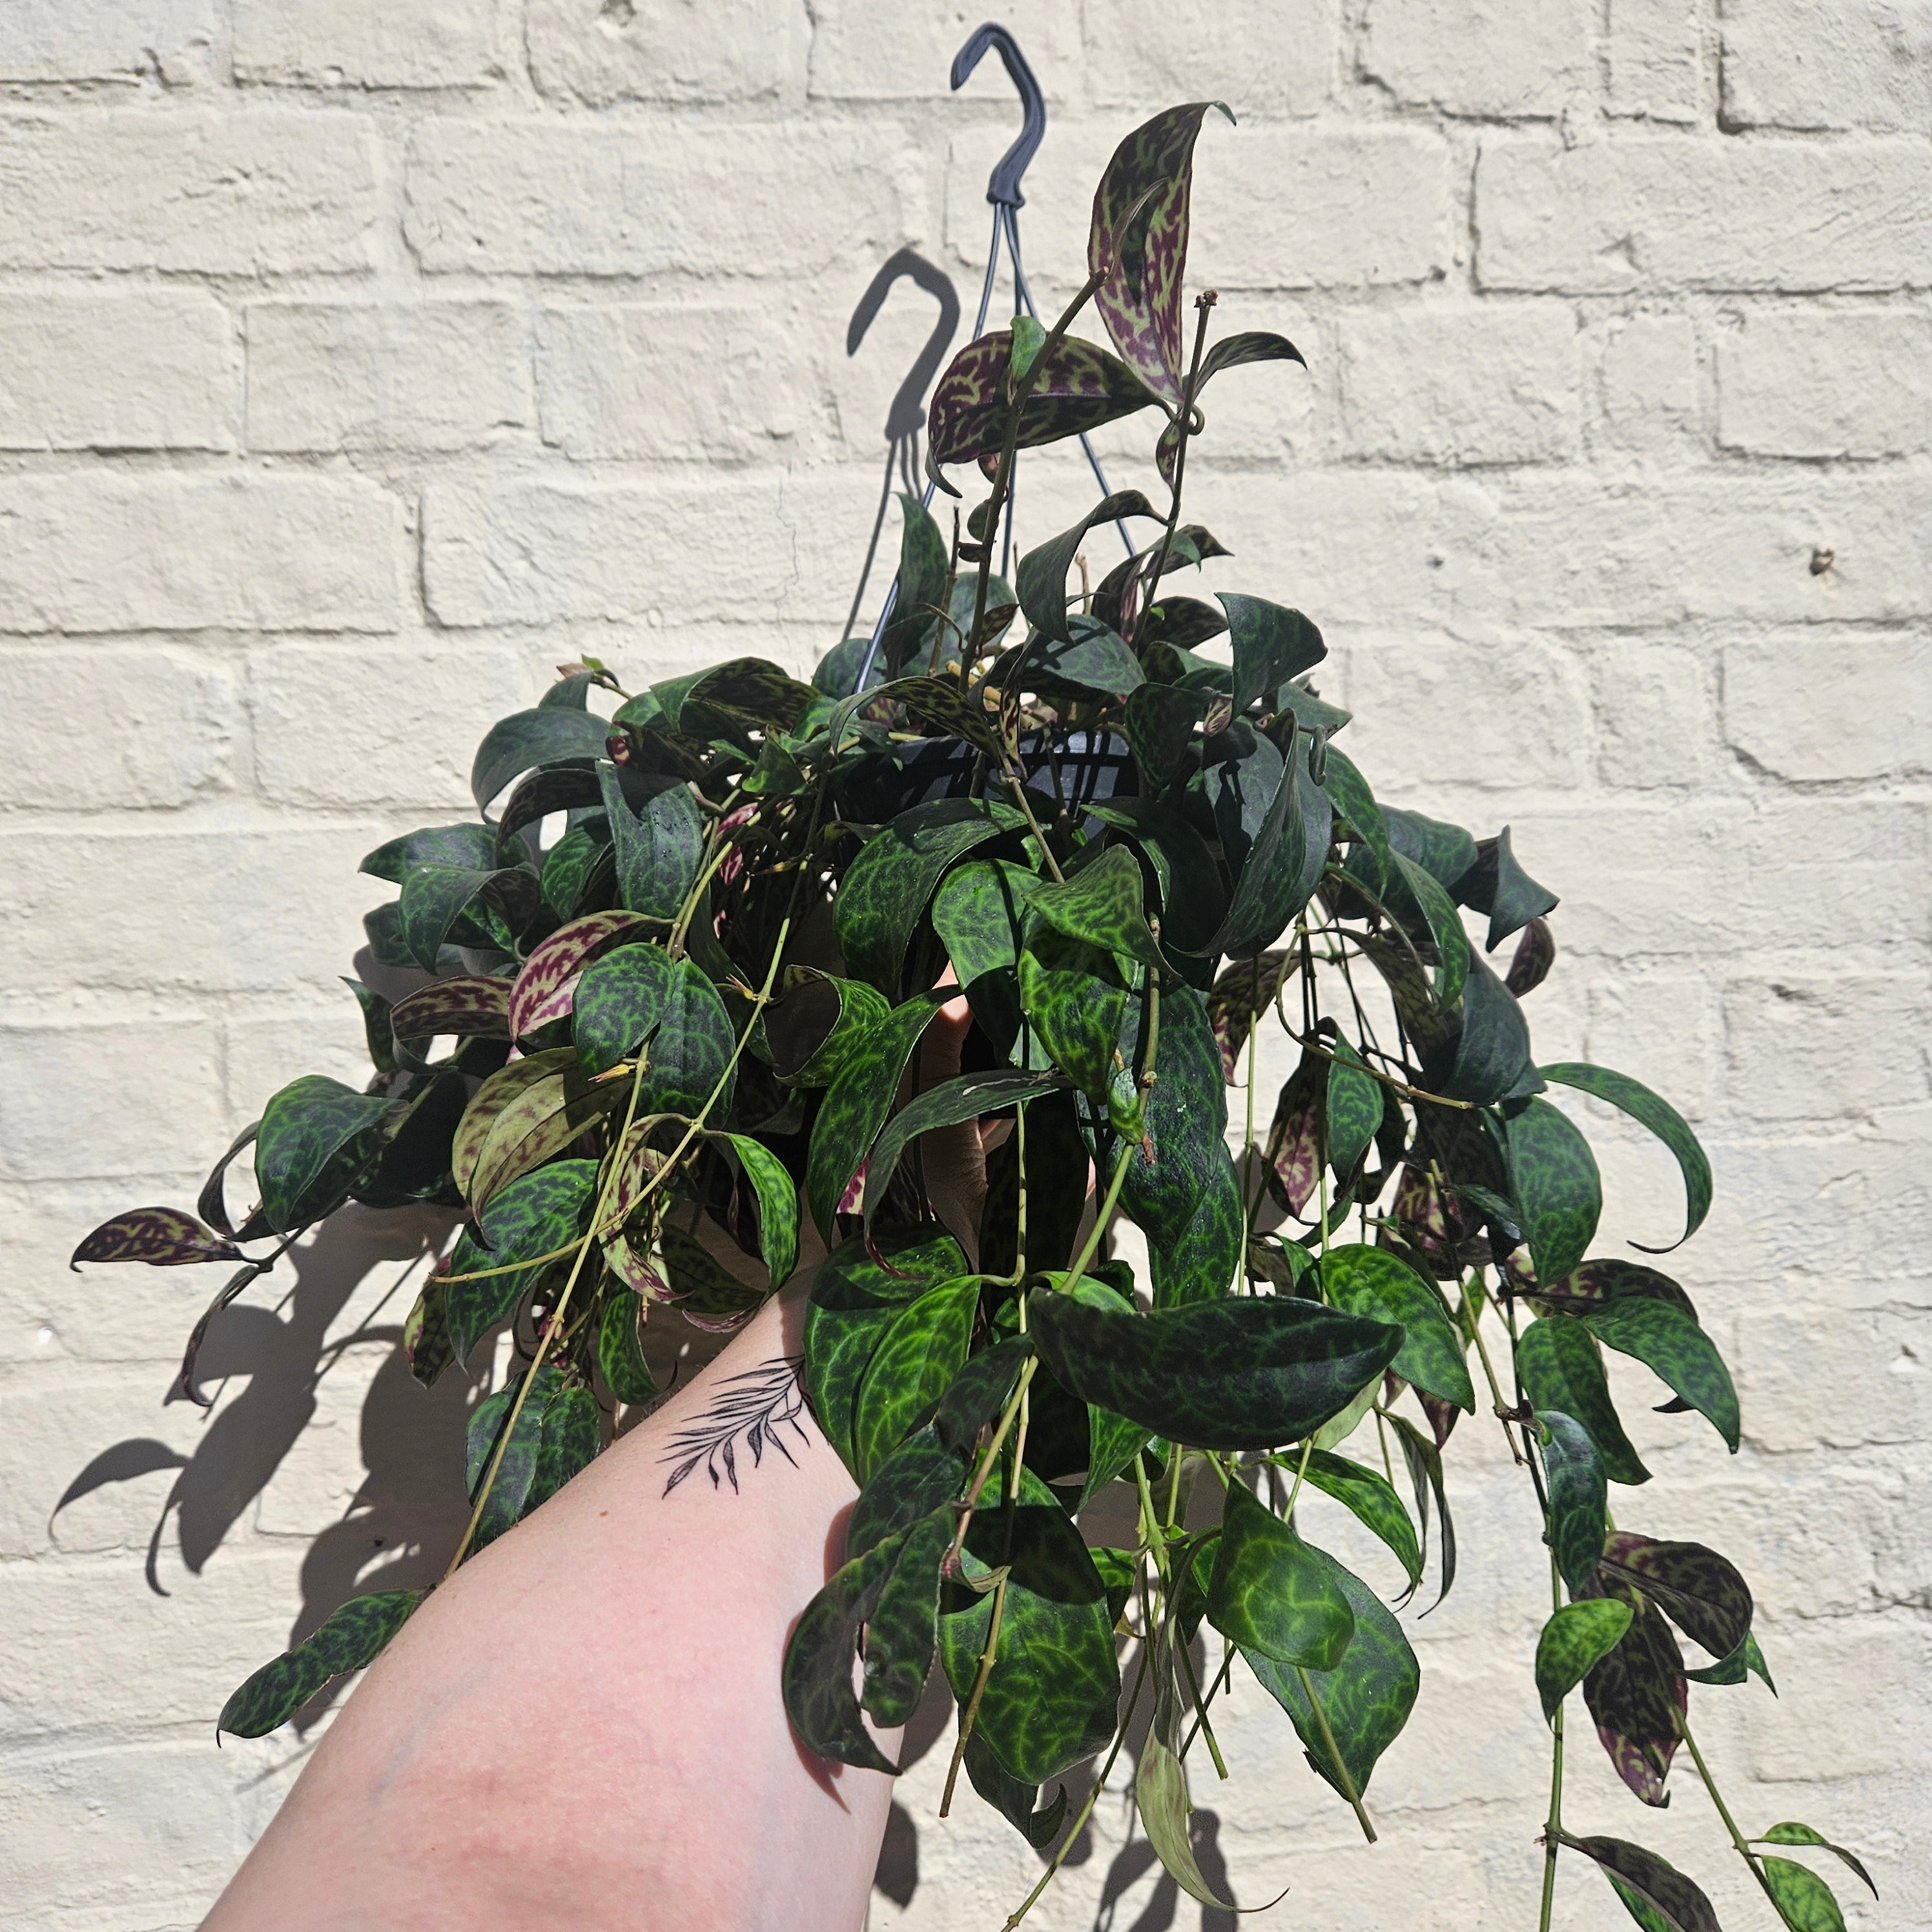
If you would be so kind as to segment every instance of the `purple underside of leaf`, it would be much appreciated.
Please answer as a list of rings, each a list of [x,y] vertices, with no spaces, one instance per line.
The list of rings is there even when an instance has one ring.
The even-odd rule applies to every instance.
[[[1018,447],[1030,447],[1096,428],[1154,403],[1156,398],[1130,367],[1093,344],[1069,336],[1042,356],[1022,413]],[[937,466],[995,455],[1004,447],[1011,418],[1006,385],[1010,370],[1010,331],[1001,331],[979,338],[959,351],[935,388],[928,422],[930,461]]]
[[[612,946],[631,937],[640,935],[648,922],[641,915],[616,908],[586,915],[560,928],[532,950],[508,994],[508,1015],[512,1037],[522,1037],[550,1021],[567,1015],[575,980],[586,966]]]
[[[83,1262],[142,1262],[155,1266],[170,1266],[241,1258],[241,1250],[184,1212],[161,1206],[129,1210],[97,1227],[74,1251],[70,1265]]]

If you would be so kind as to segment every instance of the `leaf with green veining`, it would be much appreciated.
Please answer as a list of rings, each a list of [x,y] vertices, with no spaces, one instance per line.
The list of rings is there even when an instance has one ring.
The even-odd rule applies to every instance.
[[[1131,992],[1124,968],[1112,953],[1048,928],[1035,931],[1020,956],[1016,972],[1022,1013],[1054,1064],[1084,1094],[1131,1132],[1138,1100],[1132,1068],[1126,1060],[1121,1037]]]
[[[966,1275],[933,1288],[896,1313],[860,1379],[854,1402],[853,1436],[854,1469],[862,1486],[871,1480],[912,1430],[930,1413],[965,1363],[980,1291],[977,1276]]]
[[[1754,1609],[1751,1592],[1740,1572],[1721,1555],[1699,1544],[1652,1539],[1634,1532],[1618,1532],[1608,1539],[1601,1562],[1606,1575],[1643,1591],[1691,1638],[1720,1659],[1742,1643],[1749,1633]]]
[[[1588,1142],[1574,1123],[1550,1102],[1532,1098],[1507,1124],[1505,1134],[1510,1194],[1525,1216],[1525,1228],[1538,1282],[1555,1282],[1580,1262],[1595,1232],[1603,1203],[1600,1174]]]
[[[1607,1346],[1645,1363],[1684,1402],[1705,1414],[1735,1455],[1739,1447],[1741,1422],[1738,1399],[1729,1372],[1717,1348],[1694,1317],[1665,1300],[1630,1295],[1583,1313],[1584,1324]]]
[[[884,828],[863,848],[846,873],[834,906],[834,925],[848,970],[892,998],[896,994],[908,945],[947,868],[977,845],[1024,824],[1024,815],[1012,807],[985,800],[944,799],[911,808]]]
[[[573,1005],[572,1035],[584,1073],[594,1076],[632,1057],[653,1034],[665,1015],[674,968],[668,954],[655,945],[632,944],[605,955],[586,969],[578,984]]]
[[[929,1424],[911,1434],[875,1469],[854,1506],[848,1530],[848,1558],[861,1555],[919,1518],[956,1499],[964,1486],[970,1464],[966,1454],[940,1441],[936,1426]]]
[[[1392,1362],[1404,1339],[1401,1328],[1289,1298],[1267,1297],[1197,1302],[1142,1316],[1114,1312],[1060,1295],[1036,1292],[1030,1298],[1030,1332],[1040,1352],[1061,1384],[1082,1400],[1116,1412],[1168,1439],[1206,1449],[1266,1449],[1306,1435],[1342,1409]]]
[[[1043,638],[1064,644],[1073,642],[1066,594],[1066,577],[1091,528],[1096,525],[1130,517],[1151,517],[1154,514],[1145,496],[1138,490],[1126,490],[1106,496],[1078,524],[1023,556],[1015,574],[1016,591],[1022,610]]]
[[[644,936],[650,923],[639,914],[620,908],[610,908],[572,920],[532,948],[513,983],[509,999],[508,1018],[512,1037],[524,1038],[572,1011],[575,988],[584,969],[613,947]]]
[[[288,1234],[333,1204],[379,1148],[381,1127],[394,1104],[381,1096],[362,1094],[326,1076],[302,1076],[278,1090],[266,1105],[254,1142],[254,1166],[264,1215],[275,1232]]]
[[[1295,1532],[1236,1481],[1226,1491],[1223,1522],[1209,1588],[1208,1616],[1216,1628],[1236,1644],[1279,1661],[1327,1671],[1336,1666],[1354,1632],[1354,1617],[1335,1572]]]
[[[597,768],[614,840],[620,898],[625,908],[645,916],[669,921],[676,919],[697,878],[704,846],[704,824],[688,784],[672,778],[634,778],[616,766],[606,764]]]
[[[1330,1568],[1354,1619],[1353,1635],[1337,1666],[1328,1671],[1307,1670],[1306,1678],[1334,1738],[1347,1778],[1358,1796],[1366,1790],[1376,1762],[1405,1725],[1420,1684],[1419,1666],[1397,1620],[1366,1585],[1322,1551],[1312,1554]],[[1299,1671],[1244,1648],[1244,1659],[1293,1722],[1314,1770],[1339,1792],[1344,1788]]]
[[[1335,1062],[1329,1066],[1325,1084],[1325,1116],[1329,1161],[1339,1180],[1350,1177],[1370,1145],[1383,1118],[1382,1088],[1366,1070],[1366,1064],[1348,1041],[1338,1035],[1334,1042]]]
[[[1790,1932],[1845,1932],[1845,1921],[1832,1891],[1818,1875],[1793,1861],[1766,1856],[1759,1861],[1767,1886]]]
[[[1217,596],[1228,616],[1234,673],[1232,703],[1237,714],[1246,711],[1257,700],[1266,700],[1268,710],[1274,710],[1274,694],[1283,684],[1306,672],[1328,655],[1318,628],[1300,612],[1255,597],[1221,592]]]
[[[1564,1833],[1560,1842],[1596,1862],[1639,1923],[1644,1923],[1632,1899],[1654,1910],[1673,1932],[1720,1932],[1719,1922],[1708,1898],[1695,1883],[1659,1856],[1627,1841],[1601,1837],[1578,1839]]]
[[[484,870],[419,865],[405,875],[398,908],[403,942],[415,964],[434,973],[445,945],[494,946],[506,951],[541,902],[541,880],[536,872],[520,868]]]
[[[1852,1870],[1871,1892],[1875,1900],[1878,1896],[1877,1888],[1863,1863],[1850,1851],[1828,1840],[1808,1825],[1787,1821],[1774,1826],[1761,1838],[1751,1842],[1787,1846],[1807,1846],[1830,1850]]]
[[[422,1592],[410,1588],[358,1596],[335,1610],[312,1635],[253,1674],[228,1700],[218,1720],[218,1730],[250,1738],[265,1736],[292,1717],[333,1678],[366,1666],[385,1648],[421,1600]]]
[[[903,1724],[917,1708],[932,1662],[936,1642],[942,1563],[950,1549],[957,1519],[950,1507],[938,1507],[897,1534],[898,1552],[876,1604],[868,1616],[863,1650],[863,1680],[860,1703],[882,1728]]]
[[[854,1047],[891,1009],[882,995],[864,982],[816,973],[804,974],[764,1016],[764,1035],[777,1077],[794,1087],[808,1089],[827,1085],[836,1078]]]
[[[1361,1465],[1330,1451],[1317,1449],[1310,1450],[1304,1466],[1298,1451],[1292,1450],[1276,1459],[1285,1471],[1301,1470],[1306,1484],[1340,1502],[1390,1549],[1405,1568],[1412,1592],[1420,1583],[1422,1571],[1421,1553],[1414,1524],[1393,1486],[1384,1478]]]
[[[1207,702],[1202,693],[1176,686],[1144,683],[1129,693],[1124,707],[1125,732],[1135,757],[1151,788],[1163,787],[1180,777],[1192,764],[1195,750],[1194,728],[1204,714]]]
[[[586,1228],[596,1194],[598,1166],[593,1160],[556,1160],[509,1183],[487,1204],[478,1216],[476,1234],[466,1229],[454,1250],[449,1272],[454,1275],[510,1267],[513,1272],[488,1274],[476,1280],[452,1280],[446,1290],[446,1318],[456,1358],[463,1361],[484,1332],[507,1318],[548,1264],[515,1266],[572,1243]]]
[[[1063,883],[1041,883],[1030,896],[1030,906],[1040,920],[1066,937],[1137,962],[1157,974],[1168,970],[1167,963],[1148,925],[1143,904],[1143,883],[1140,865],[1126,849],[1111,846]]]
[[[1558,1570],[1573,1592],[1581,1589],[1592,1578],[1603,1555],[1607,1531],[1607,1478],[1591,1432],[1578,1420],[1558,1410],[1539,1408],[1536,1417],[1543,1432],[1541,1450],[1547,1486],[1550,1541]]]
[[[1532,879],[1514,856],[1510,843],[1510,828],[1505,826],[1496,838],[1478,842],[1477,861],[1451,887],[1460,903],[1490,916],[1484,948],[1492,952],[1502,941],[1555,909],[1559,902],[1558,896]]]
[[[1426,1392],[1473,1414],[1475,1395],[1464,1358],[1464,1342],[1433,1286],[1389,1250],[1360,1244],[1332,1247],[1320,1263],[1320,1276],[1327,1299],[1353,1313],[1403,1325],[1407,1337],[1393,1364],[1394,1372]]]
[[[1172,953],[1206,947],[1226,917],[1228,902],[1218,865],[1198,832],[1173,802],[1137,797],[1116,797],[1088,804],[1089,815],[1132,840],[1153,869],[1160,902],[1161,937]]]
[[[648,1304],[628,1289],[613,1286],[606,1295],[599,1318],[597,1336],[597,1363],[606,1384],[617,1401],[628,1406],[652,1402],[659,1393],[642,1346],[640,1325]]]
[[[865,1727],[860,1702],[853,1687],[854,1666],[862,1628],[876,1610],[910,1530],[908,1527],[841,1567],[806,1606],[786,1643],[782,1669],[782,1695],[790,1724],[805,1745],[820,1756],[863,1768],[895,1773],[898,1768],[879,1749]]]
[[[610,722],[588,712],[566,709],[538,707],[518,712],[495,724],[481,742],[472,764],[470,782],[472,795],[481,812],[518,776],[535,766],[604,758]]]
[[[1471,950],[1456,908],[1447,891],[1425,867],[1396,849],[1393,855],[1398,880],[1412,896],[1426,925],[1437,955],[1432,990],[1437,1003],[1444,1009],[1453,1008],[1461,998],[1469,969]]]
[[[669,1112],[695,1118],[720,1082],[724,1082],[713,1114],[722,1116],[728,1112],[736,1081],[732,1061],[737,1041],[724,1004],[710,979],[690,958],[676,962],[671,969],[659,1024],[650,1044],[647,1066],[639,1088],[638,1114]]]
[[[1027,906],[1042,883],[1036,874],[1008,860],[974,860],[956,868],[942,882],[932,902],[932,921],[979,1024],[1001,1054],[1010,1057],[1019,1036],[1021,1010],[1016,970]]]
[[[1686,1192],[1686,1223],[1683,1236],[1664,1249],[1642,1248],[1645,1252],[1666,1252],[1695,1232],[1708,1213],[1714,1192],[1709,1162],[1694,1132],[1676,1109],[1638,1082],[1611,1070],[1580,1064],[1566,1063],[1540,1068],[1544,1078],[1577,1089],[1617,1107],[1649,1130],[1670,1150],[1679,1165]]]
[[[520,1514],[527,1516],[594,1460],[600,1448],[600,1417],[596,1400],[590,1389],[580,1382],[571,1382],[555,1391],[544,1406],[534,1467]]]
[[[995,1070],[987,1072],[957,1076],[919,1094],[890,1119],[868,1155],[860,1210],[868,1226],[886,1190],[903,1151],[924,1133],[956,1126],[1012,1108],[1018,1108],[1064,1088],[1064,1082],[1054,1074]]]
[[[1534,1676],[1546,1722],[1552,1722],[1564,1698],[1622,1639],[1633,1619],[1630,1605],[1614,1598],[1586,1598],[1562,1605],[1547,1621],[1540,1636],[1535,1655]]]
[[[1574,1417],[1586,1430],[1595,1444],[1609,1479],[1631,1486],[1649,1480],[1649,1475],[1624,1432],[1612,1401],[1595,1341],[1582,1324],[1567,1316],[1541,1316],[1524,1330],[1516,1347],[1516,1366],[1529,1402],[1538,1413],[1550,1408]]]
[[[944,598],[950,571],[950,548],[938,524],[917,496],[902,491],[898,496],[902,518],[901,552],[892,614],[880,636],[880,651],[890,676],[896,676],[914,646],[929,640],[938,620],[937,609]],[[950,639],[942,647],[942,656],[957,654],[957,645]]]
[[[139,1261],[159,1267],[214,1261],[242,1259],[242,1251],[226,1238],[218,1235],[186,1213],[165,1207],[136,1208],[115,1216],[93,1230],[74,1250],[69,1265],[77,1268],[79,1263]]]
[[[732,1133],[724,1136],[737,1155],[758,1199],[762,1256],[767,1270],[770,1289],[782,1288],[796,1267],[799,1246],[800,1216],[796,1189],[788,1170],[772,1150],[759,1141],[744,1135]]]
[[[490,826],[474,822],[422,829],[388,842],[364,856],[358,871],[400,886],[411,871],[424,865],[470,870],[494,870],[498,864],[496,832]]]

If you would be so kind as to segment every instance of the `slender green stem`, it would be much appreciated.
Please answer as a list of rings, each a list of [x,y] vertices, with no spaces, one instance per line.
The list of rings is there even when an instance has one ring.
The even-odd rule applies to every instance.
[[[1679,1732],[1691,1754],[1700,1778],[1712,1798],[1734,1846],[1772,1904],[1781,1922],[1790,1928],[1791,1922],[1784,1911],[1763,1871],[1761,1863],[1741,1832],[1718,1786],[1689,1726],[1687,1714],[1679,1713],[1677,1720]]]
[[[1340,1751],[1328,1718],[1321,1705],[1307,1669],[1297,1665],[1297,1672],[1345,1796],[1354,1810],[1368,1843],[1377,1843],[1377,1835]]]
[[[1311,1434],[1304,1439],[1301,1454],[1290,1495],[1284,1513],[1284,1520],[1292,1520],[1314,1444],[1314,1436]]]
[[[1117,1156],[1108,1189],[1087,1238],[1058,1292],[1070,1294],[1084,1275],[1096,1252],[1117,1204],[1129,1161],[1136,1148],[1132,1144],[1123,1142]]]
[[[994,1598],[987,1640],[980,1660],[978,1673],[968,1702],[962,1714],[959,1732],[949,1769],[938,1815],[947,1817],[958,1774],[996,1657],[1007,1586],[1007,1576],[1002,1573],[994,1586]]]
[[[1197,328],[1192,364],[1184,386],[1179,422],[1182,430],[1177,448],[1169,517],[1154,556],[1152,571],[1144,578],[1140,610],[1136,614],[1132,634],[1137,636],[1146,610],[1152,608],[1178,522],[1187,449],[1194,433],[1193,400],[1204,349],[1208,316],[1216,301],[1216,292],[1208,290],[1196,298]]]
[[[1154,1558],[1156,1567],[1164,1582],[1170,1574],[1170,1561],[1166,1538],[1161,1530],[1160,1517],[1154,1501],[1143,1456],[1137,1454],[1132,1464],[1138,1492],[1142,1538],[1148,1550]],[[1178,1454],[1170,1444],[1170,1454]]]
[[[1364,1061],[1343,1061],[1340,1056],[1322,1046],[1318,1042],[1295,1033],[1283,1018],[1283,1024],[1291,1040],[1306,1051],[1332,1064],[1347,1064],[1412,1100],[1460,1111],[1471,1111],[1475,1103],[1452,1099],[1420,1090],[1380,1072]]]
[[[1038,1357],[1030,1357],[1020,1369],[1018,1378],[980,1462],[963,1504],[953,1540],[942,1570],[949,1574],[956,1570],[965,1538],[976,1508],[978,1500],[1024,1400],[1028,1389],[1038,1366]]]
[[[1229,1774],[1207,1715],[1207,1702],[1203,1698],[1194,1671],[1189,1646],[1184,1642],[1174,1645],[1175,1653],[1180,1659],[1196,1708],[1197,1730],[1205,1742],[1219,1778],[1226,1782]]]
[[[1550,1796],[1545,1835],[1546,1858],[1542,1884],[1539,1932],[1550,1932],[1559,1839],[1562,1828],[1561,1804],[1563,1776],[1564,1706],[1560,1700],[1554,1718]],[[1561,1580],[1552,1552],[1551,1561],[1551,1585],[1553,1610],[1562,1607]]]

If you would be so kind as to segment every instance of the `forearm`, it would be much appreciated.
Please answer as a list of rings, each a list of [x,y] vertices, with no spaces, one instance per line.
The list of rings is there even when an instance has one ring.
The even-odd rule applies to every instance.
[[[778,1690],[782,1646],[796,1616],[842,1558],[845,1520],[856,1490],[777,1363],[799,1356],[802,1294],[795,1288],[776,1300],[694,1382],[424,1604],[348,1702],[268,1832],[207,1923],[220,1932],[251,1926],[566,1927],[854,1928],[860,1922],[890,1795],[890,1780],[812,1758],[790,1733]],[[755,1443],[745,1418],[727,1435],[719,1396],[773,1396]]]

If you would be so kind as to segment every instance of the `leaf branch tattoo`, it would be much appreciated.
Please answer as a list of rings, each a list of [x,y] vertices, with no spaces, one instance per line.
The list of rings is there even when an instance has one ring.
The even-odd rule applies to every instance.
[[[768,1446],[796,1466],[783,1433],[789,1427],[804,1444],[811,1439],[801,1420],[806,1406],[800,1378],[804,1358],[780,1356],[726,1380],[705,1415],[674,1436],[661,1462],[676,1464],[664,1486],[666,1496],[701,1465],[716,1490],[722,1486],[721,1477],[739,1492],[736,1449],[740,1436],[758,1467]]]

